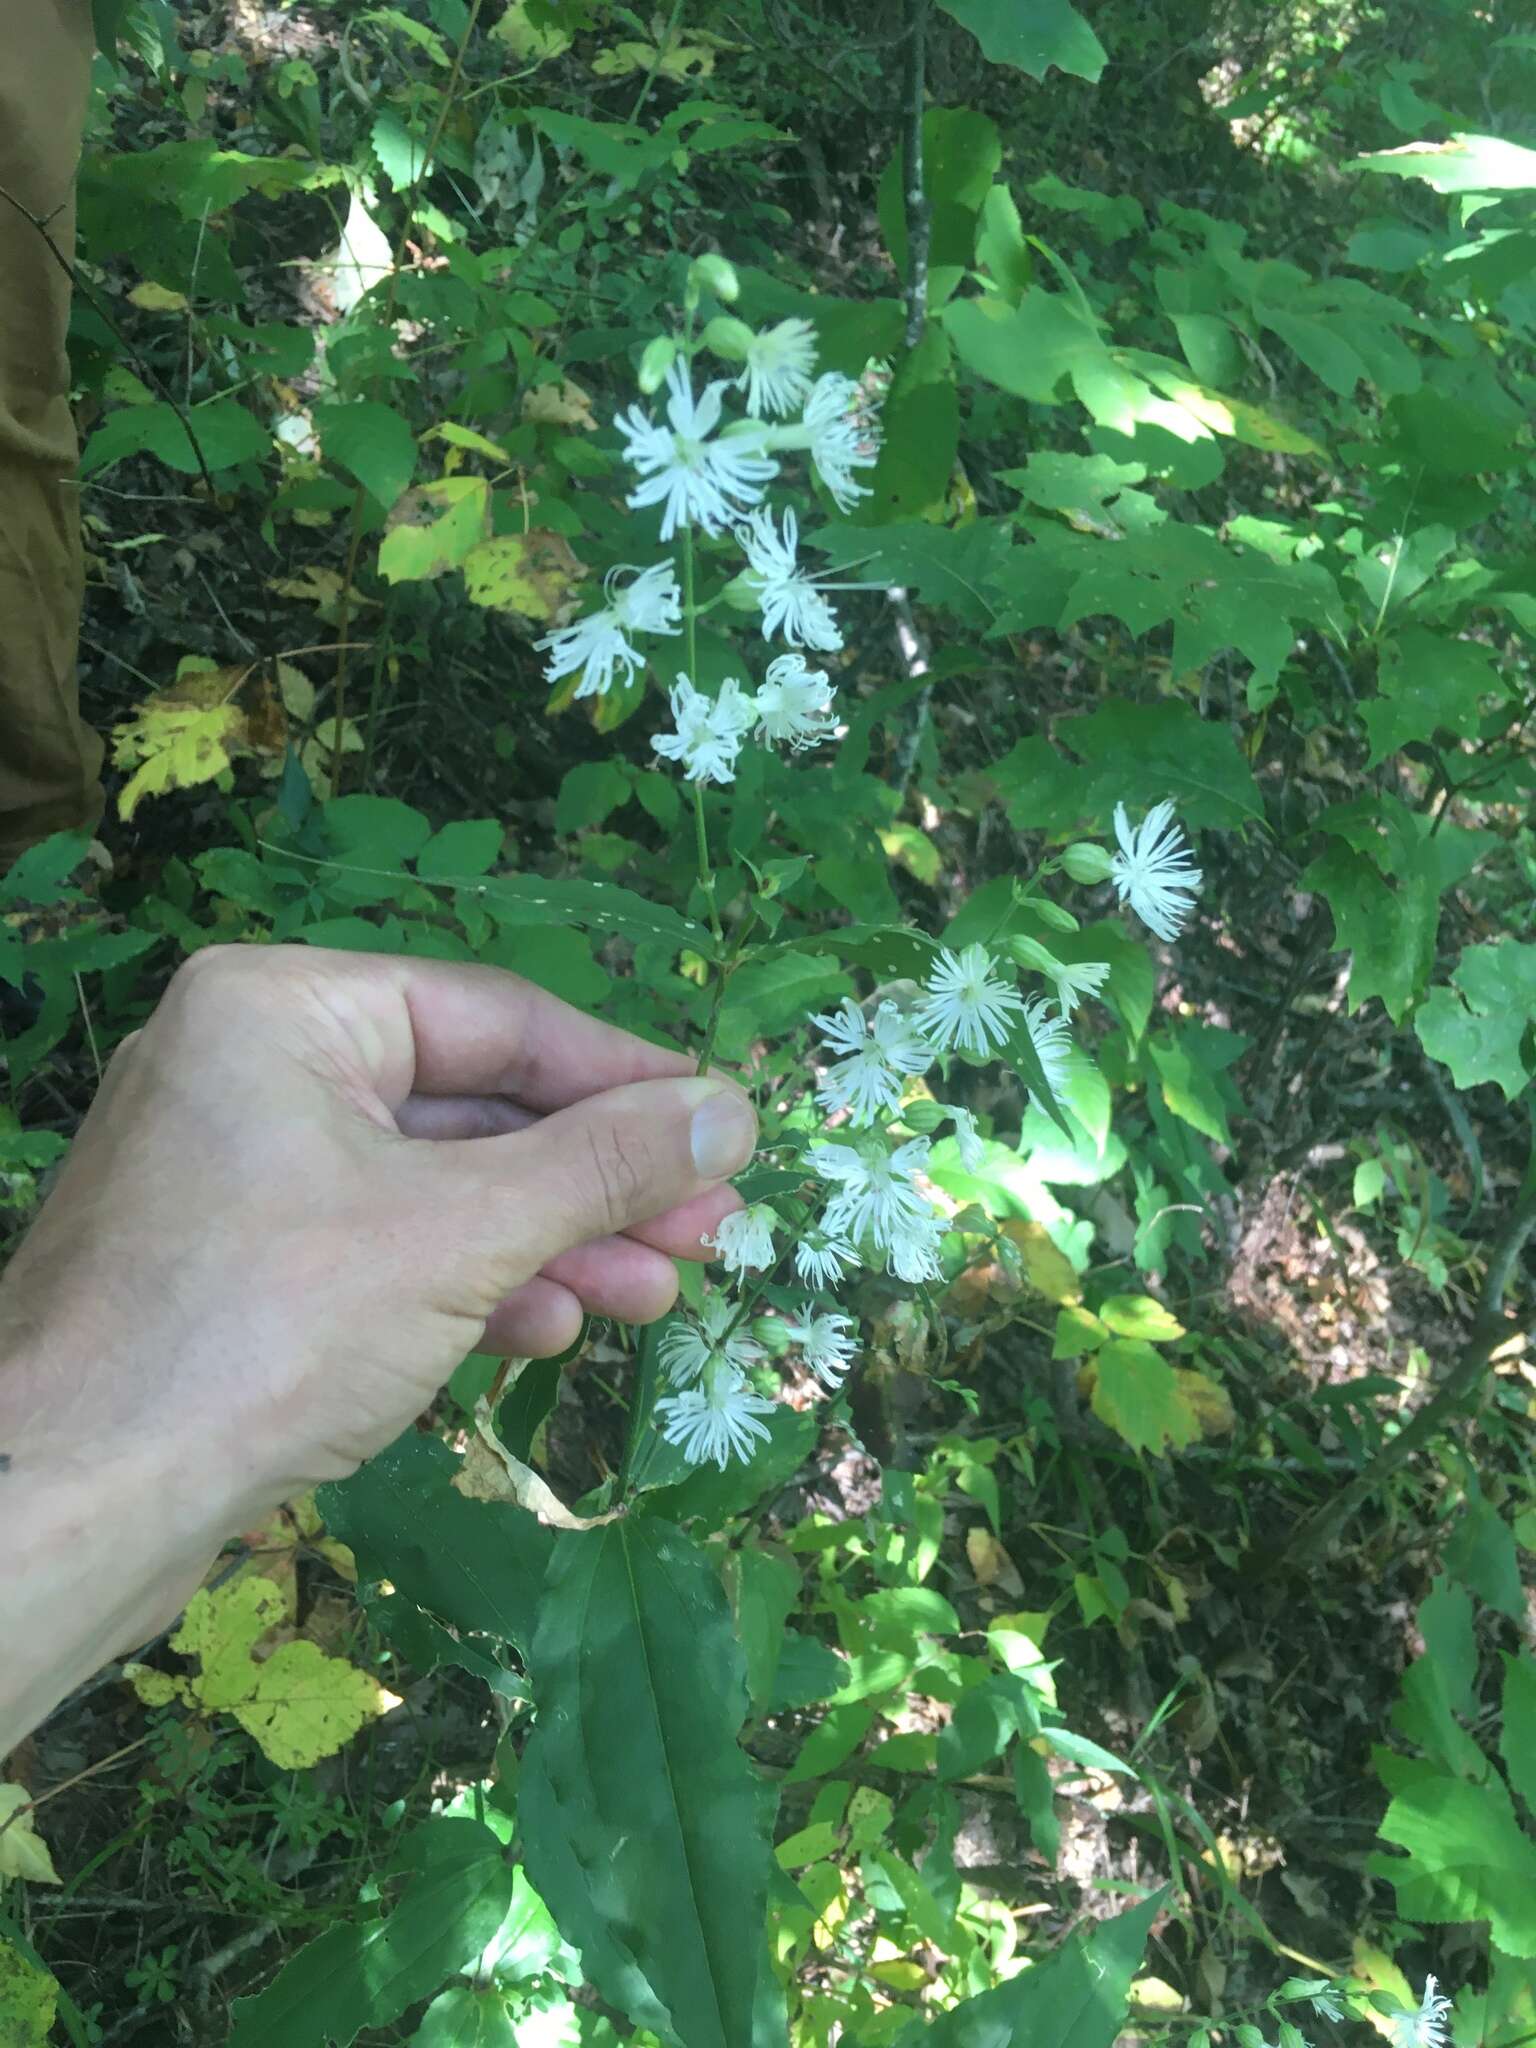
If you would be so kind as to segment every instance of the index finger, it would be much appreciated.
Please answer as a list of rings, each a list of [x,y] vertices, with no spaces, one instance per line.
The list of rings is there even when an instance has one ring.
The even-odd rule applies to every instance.
[[[564,1108],[592,1093],[639,1081],[690,1076],[697,1064],[683,1052],[651,1042],[592,1017],[521,977],[496,967],[356,955],[383,972],[408,1012],[415,1052],[414,1090],[427,1095],[473,1093],[503,1095],[541,1112]]]

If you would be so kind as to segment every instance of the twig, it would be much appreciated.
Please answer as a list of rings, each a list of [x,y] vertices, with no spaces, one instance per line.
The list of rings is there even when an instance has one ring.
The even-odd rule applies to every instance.
[[[909,0],[910,33],[907,51],[903,186],[908,261],[907,265],[905,346],[909,352],[919,346],[926,324],[931,215],[924,184],[923,126],[926,85],[926,30],[929,0]]]
[[[1526,1244],[1536,1227],[1536,1176],[1533,1172],[1490,1256],[1474,1321],[1461,1355],[1437,1392],[1374,1457],[1359,1476],[1300,1525],[1278,1559],[1284,1566],[1305,1566],[1324,1555],[1345,1525],[1389,1477],[1443,1428],[1478,1389],[1494,1350],[1512,1333],[1502,1310],[1503,1297]]]

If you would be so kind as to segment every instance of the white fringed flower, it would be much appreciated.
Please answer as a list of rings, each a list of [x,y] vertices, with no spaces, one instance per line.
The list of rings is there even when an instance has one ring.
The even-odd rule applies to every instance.
[[[825,671],[808,669],[802,655],[797,651],[780,655],[768,664],[765,681],[757,690],[755,701],[760,733],[765,740],[785,742],[795,751],[804,750],[831,736],[837,723],[832,707],[834,690]]]
[[[948,1227],[943,1216],[929,1205],[921,1217],[915,1215],[904,1219],[892,1235],[886,1249],[888,1271],[910,1285],[929,1282],[942,1277],[938,1249]]]
[[[853,470],[872,467],[878,459],[878,435],[871,421],[856,411],[861,391],[855,380],[831,371],[817,378],[802,415],[811,457],[817,471],[841,511],[850,512],[860,497],[868,494],[868,486],[856,482]]]
[[[761,608],[763,637],[768,640],[779,631],[792,646],[803,646],[816,651],[835,652],[844,644],[834,615],[815,579],[798,566],[798,521],[792,508],[784,510],[781,534],[768,507],[759,507],[749,521],[737,528],[737,536],[750,564],[742,580]]]
[[[1446,2048],[1446,2016],[1451,2011],[1452,2001],[1438,1991],[1436,1978],[1432,1975],[1427,1977],[1419,2008],[1415,2012],[1392,2015],[1389,2020],[1395,2048]]]
[[[657,1347],[660,1364],[674,1385],[688,1386],[719,1365],[739,1373],[764,1360],[764,1350],[744,1329],[735,1327],[740,1311],[725,1295],[715,1294],[705,1300],[697,1319],[679,1315],[668,1322]]]
[[[661,540],[669,541],[680,525],[696,524],[713,537],[758,503],[766,483],[777,473],[777,463],[764,452],[761,430],[715,432],[721,420],[724,381],[711,382],[695,400],[687,363],[678,359],[666,373],[668,426],[660,426],[638,405],[617,416],[616,424],[625,439],[625,456],[643,480],[625,501],[633,509],[662,504]]]
[[[1023,1015],[1027,1033],[1053,1094],[1060,1097],[1070,1077],[1071,1035],[1065,1019],[1054,1012],[1045,998],[1035,997],[1025,1006]]]
[[[786,1326],[791,1341],[799,1347],[808,1368],[827,1386],[837,1388],[857,1354],[858,1347],[851,1318],[836,1312],[790,1320]]]
[[[758,706],[734,678],[727,679],[714,699],[695,690],[688,677],[680,672],[669,696],[676,732],[652,737],[656,753],[679,763],[689,779],[727,784],[734,779],[736,760],[745,735],[759,718]]]
[[[606,607],[536,640],[537,651],[552,650],[545,674],[551,684],[580,669],[582,678],[575,693],[576,699],[605,694],[613,685],[615,668],[621,668],[627,684],[643,661],[626,636],[632,632],[672,635],[680,630],[681,598],[673,566],[669,561],[636,571],[626,565],[610,570],[605,581]],[[635,580],[616,589],[615,578],[631,574]]]
[[[816,359],[815,333],[811,323],[801,318],[788,318],[755,334],[747,350],[744,372],[738,382],[746,385],[746,409],[753,417],[789,415],[799,408],[811,390]]]
[[[1145,925],[1166,942],[1175,940],[1189,917],[1202,877],[1176,820],[1171,800],[1156,804],[1136,828],[1131,827],[1123,804],[1115,806],[1114,823],[1120,850],[1112,859],[1111,874],[1121,904],[1128,903]]]
[[[882,1116],[893,1116],[900,1106],[904,1078],[924,1072],[934,1059],[932,1049],[892,1002],[882,1002],[868,1020],[857,1003],[846,997],[837,1012],[814,1016],[810,1020],[824,1036],[830,1049],[840,1055],[817,1090],[817,1100],[830,1113],[847,1109],[855,1126],[869,1125]]]
[[[916,1015],[939,1049],[958,1045],[963,1050],[983,1056],[1004,1044],[1008,1036],[1012,1017],[1024,1011],[1023,1001],[1012,982],[1004,979],[985,947],[972,943],[958,954],[943,948],[926,984],[928,995]]]
[[[701,1238],[701,1244],[711,1247],[730,1273],[765,1269],[774,1262],[773,1230],[778,1218],[770,1205],[760,1203],[750,1205],[725,1217],[717,1226],[714,1236]]]
[[[913,1175],[927,1166],[929,1141],[919,1137],[891,1151],[871,1145],[857,1147],[823,1143],[810,1148],[808,1162],[821,1178],[837,1184],[822,1216],[826,1230],[854,1242],[867,1237],[882,1251],[886,1251],[905,1228],[931,1213],[931,1206],[914,1184]]]
[[[678,1447],[692,1464],[712,1461],[723,1470],[731,1455],[749,1461],[757,1442],[770,1440],[770,1432],[761,1418],[772,1413],[776,1404],[752,1390],[737,1372],[721,1366],[706,1385],[687,1388],[679,1394],[663,1397],[655,1403],[655,1413],[665,1439]]]
[[[797,1273],[806,1285],[820,1289],[833,1287],[847,1268],[857,1263],[856,1251],[845,1240],[825,1231],[811,1229],[797,1245],[794,1254]]]

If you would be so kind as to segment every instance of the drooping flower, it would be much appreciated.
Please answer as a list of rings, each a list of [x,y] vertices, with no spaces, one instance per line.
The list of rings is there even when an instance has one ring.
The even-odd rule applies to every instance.
[[[741,1327],[736,1327],[739,1311],[726,1296],[717,1294],[706,1299],[696,1319],[679,1315],[668,1322],[657,1349],[661,1366],[675,1385],[688,1386],[719,1365],[739,1373],[764,1360],[764,1349]]]
[[[673,565],[667,562],[636,571],[624,565],[609,571],[605,583],[606,605],[601,609],[535,641],[536,650],[552,650],[545,677],[552,683],[580,669],[581,681],[575,693],[577,699],[605,694],[613,684],[615,669],[621,667],[627,684],[643,661],[626,636],[632,632],[673,635],[680,631],[681,599]],[[634,581],[616,588],[615,578],[632,574]]]
[[[776,529],[771,509],[760,506],[746,523],[737,528],[737,537],[748,558],[749,569],[743,573],[743,584],[753,594],[761,610],[763,637],[768,640],[778,631],[792,645],[833,653],[844,644],[831,607],[814,579],[798,566],[798,521],[792,507],[783,512],[782,533]]]
[[[662,504],[661,540],[669,541],[680,525],[693,523],[715,536],[758,503],[764,486],[777,472],[777,463],[765,452],[760,429],[716,431],[721,421],[724,381],[711,382],[696,400],[687,363],[677,359],[667,372],[667,426],[658,425],[644,409],[635,405],[617,416],[616,424],[625,439],[625,457],[643,479],[625,501],[633,509]]]
[[[808,669],[802,655],[796,651],[777,656],[768,666],[765,682],[757,689],[755,702],[761,736],[767,740],[787,742],[794,751],[801,751],[831,736],[837,723],[832,707],[834,691],[825,671]]]
[[[983,1158],[983,1144],[974,1114],[963,1105],[948,1106],[953,1123],[955,1140],[961,1163],[965,1171],[973,1173],[980,1168]]]
[[[744,373],[738,381],[747,385],[746,409],[753,417],[789,415],[799,408],[811,390],[816,359],[815,331],[810,322],[799,318],[788,318],[756,333],[747,349]]]
[[[1012,1017],[1022,1012],[1025,1004],[1011,981],[1004,979],[985,947],[972,943],[958,954],[943,948],[926,984],[928,995],[917,1011],[919,1021],[941,1050],[957,1045],[963,1050],[984,1056],[1007,1040]]]
[[[811,1022],[822,1032],[830,1049],[842,1056],[827,1072],[816,1098],[830,1114],[847,1108],[856,1127],[871,1124],[882,1115],[893,1116],[900,1106],[903,1079],[923,1072],[933,1063],[932,1049],[894,1003],[885,1000],[868,1020],[853,998],[844,998],[837,1012],[812,1017]]]
[[[1028,1035],[1052,1093],[1059,1097],[1070,1077],[1072,1042],[1069,1029],[1064,1018],[1054,1012],[1045,997],[1035,997],[1025,1006],[1023,1016]]]
[[[734,678],[727,679],[714,699],[697,692],[686,675],[679,673],[669,696],[676,732],[652,737],[656,753],[678,762],[689,779],[727,784],[734,779],[735,765],[744,737],[759,717],[757,704]]]
[[[1437,1990],[1437,1978],[1430,1974],[1427,1979],[1419,2008],[1414,2012],[1392,2015],[1389,2020],[1395,2048],[1446,2048],[1446,2015],[1451,2011],[1452,2001]]]
[[[1343,2022],[1346,2017],[1346,2010],[1342,1999],[1330,1987],[1314,1991],[1307,2001],[1315,2015],[1336,2024]]]
[[[774,1210],[767,1204],[757,1203],[727,1215],[717,1226],[714,1236],[701,1239],[701,1243],[713,1248],[719,1260],[732,1272],[765,1269],[774,1261],[773,1228],[778,1219]]]
[[[854,379],[830,371],[816,379],[802,416],[813,464],[840,510],[847,513],[870,488],[854,480],[854,469],[873,467],[878,458],[878,435],[871,420],[856,411],[861,391]]]
[[[757,1441],[769,1441],[770,1433],[761,1418],[771,1413],[777,1404],[752,1390],[738,1372],[721,1365],[705,1385],[689,1387],[676,1395],[664,1396],[655,1403],[655,1413],[665,1439],[678,1447],[693,1464],[714,1461],[722,1470],[732,1455],[748,1460]]]
[[[929,1205],[923,1214],[903,1218],[891,1236],[886,1248],[888,1271],[909,1284],[925,1283],[942,1277],[938,1248],[948,1228],[945,1218]]]
[[[836,1312],[790,1320],[787,1325],[789,1337],[801,1350],[806,1364],[819,1380],[834,1389],[840,1386],[844,1375],[857,1354],[857,1341],[850,1333],[855,1327],[851,1318]]]
[[[822,1215],[827,1231],[854,1242],[867,1237],[882,1251],[886,1251],[904,1226],[931,1213],[931,1205],[914,1184],[913,1176],[927,1165],[929,1145],[925,1137],[909,1141],[891,1151],[869,1143],[856,1147],[824,1143],[811,1147],[807,1160],[819,1176],[837,1185]]]
[[[1177,938],[1189,916],[1202,878],[1176,819],[1171,800],[1156,804],[1136,828],[1131,827],[1123,804],[1115,806],[1114,823],[1120,850],[1112,859],[1111,874],[1121,904],[1128,902],[1142,922],[1168,943]]]
[[[845,1240],[825,1231],[813,1229],[802,1238],[795,1248],[795,1264],[798,1275],[805,1284],[819,1289],[834,1286],[846,1269],[856,1263],[857,1253]]]
[[[1009,955],[1021,965],[1033,968],[1053,983],[1058,1003],[1064,1015],[1070,1017],[1081,999],[1098,995],[1110,974],[1110,964],[1101,962],[1063,962],[1037,941],[1022,935],[1015,935],[1006,942]]]

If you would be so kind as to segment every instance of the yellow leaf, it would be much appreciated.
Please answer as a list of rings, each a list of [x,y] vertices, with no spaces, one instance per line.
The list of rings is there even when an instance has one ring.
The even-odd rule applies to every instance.
[[[470,551],[490,534],[490,487],[485,477],[455,476],[407,490],[391,510],[378,559],[379,571],[388,582],[431,580],[462,564]]]
[[[153,1707],[165,1707],[185,1697],[183,1681],[144,1665],[130,1662],[123,1665],[121,1675],[130,1682],[141,1703]]]
[[[482,1395],[475,1408],[476,1436],[469,1444],[465,1458],[450,1484],[470,1500],[513,1504],[534,1514],[546,1526],[567,1530],[586,1530],[614,1521],[623,1510],[617,1510],[592,1518],[579,1517],[566,1507],[541,1475],[515,1457],[500,1441],[495,1432],[488,1398]]]
[[[966,1552],[978,1586],[989,1587],[995,1584],[1011,1598],[1022,1597],[1024,1589],[1022,1580],[1007,1550],[985,1526],[975,1525],[966,1532]]]
[[[19,1878],[36,1883],[57,1884],[61,1882],[47,1847],[38,1833],[31,1813],[9,1819],[18,1809],[30,1804],[31,1794],[20,1784],[3,1783],[0,1789],[0,1878]]]
[[[256,1679],[247,1697],[232,1708],[236,1720],[251,1734],[267,1757],[282,1769],[303,1769],[340,1750],[362,1726],[382,1710],[378,1684],[372,1677],[341,1659],[328,1655],[312,1642],[298,1640],[281,1645],[264,1663],[253,1667]]]
[[[1104,1346],[1095,1356],[1092,1411],[1134,1449],[1161,1455],[1168,1446],[1182,1448],[1200,1434],[1200,1421],[1186,1390],[1179,1385],[1179,1376],[1150,1344],[1136,1339],[1116,1339]]]
[[[590,394],[568,377],[561,383],[545,383],[527,391],[522,400],[521,417],[529,422],[578,427],[585,431],[595,431],[597,427]]]
[[[1002,1234],[1010,1239],[1018,1249],[1026,1277],[1034,1291],[1059,1305],[1077,1302],[1082,1297],[1078,1277],[1070,1261],[1056,1246],[1043,1226],[1037,1222],[1010,1218],[999,1226]]]
[[[1109,1297],[1099,1305],[1098,1316],[1116,1336],[1141,1339],[1154,1343],[1174,1341],[1185,1334],[1184,1328],[1164,1306],[1151,1296],[1122,1294]]]
[[[373,1677],[305,1640],[282,1643],[263,1658],[255,1654],[259,1638],[285,1619],[283,1590],[270,1580],[248,1577],[194,1593],[180,1626],[170,1640],[171,1648],[200,1662],[201,1670],[182,1685],[187,1702],[205,1711],[227,1711],[250,1733],[270,1760],[286,1769],[304,1768],[339,1750],[365,1722],[383,1710],[383,1695]]]
[[[1181,1394],[1197,1417],[1202,1434],[1208,1437],[1229,1434],[1235,1426],[1235,1415],[1232,1403],[1224,1388],[1206,1375],[1193,1369],[1176,1368],[1175,1378]]]
[[[929,1982],[929,1973],[921,1964],[908,1960],[873,1963],[870,1968],[870,1974],[880,1982],[898,1991],[917,1991]]]
[[[527,0],[510,0],[510,4],[491,30],[491,35],[506,44],[514,57],[525,62],[542,63],[562,54],[571,46],[572,36],[565,30],[533,26],[527,19]]]
[[[129,301],[142,310],[160,312],[183,312],[187,310],[189,302],[184,294],[151,281],[146,281],[133,288],[128,295]]]
[[[37,1967],[11,1943],[0,1939],[0,2042],[7,2048],[46,2048],[57,2010],[58,1981],[49,1973]]]
[[[585,571],[562,536],[533,528],[526,533],[485,540],[472,549],[463,561],[466,592],[473,603],[543,621],[552,621]]]
[[[245,718],[237,706],[225,705],[203,711],[191,706],[155,703],[144,706],[129,725],[118,727],[114,760],[120,767],[136,756],[142,763],[118,794],[119,817],[130,820],[142,798],[208,782],[231,767],[231,748],[237,748],[244,734]]]

